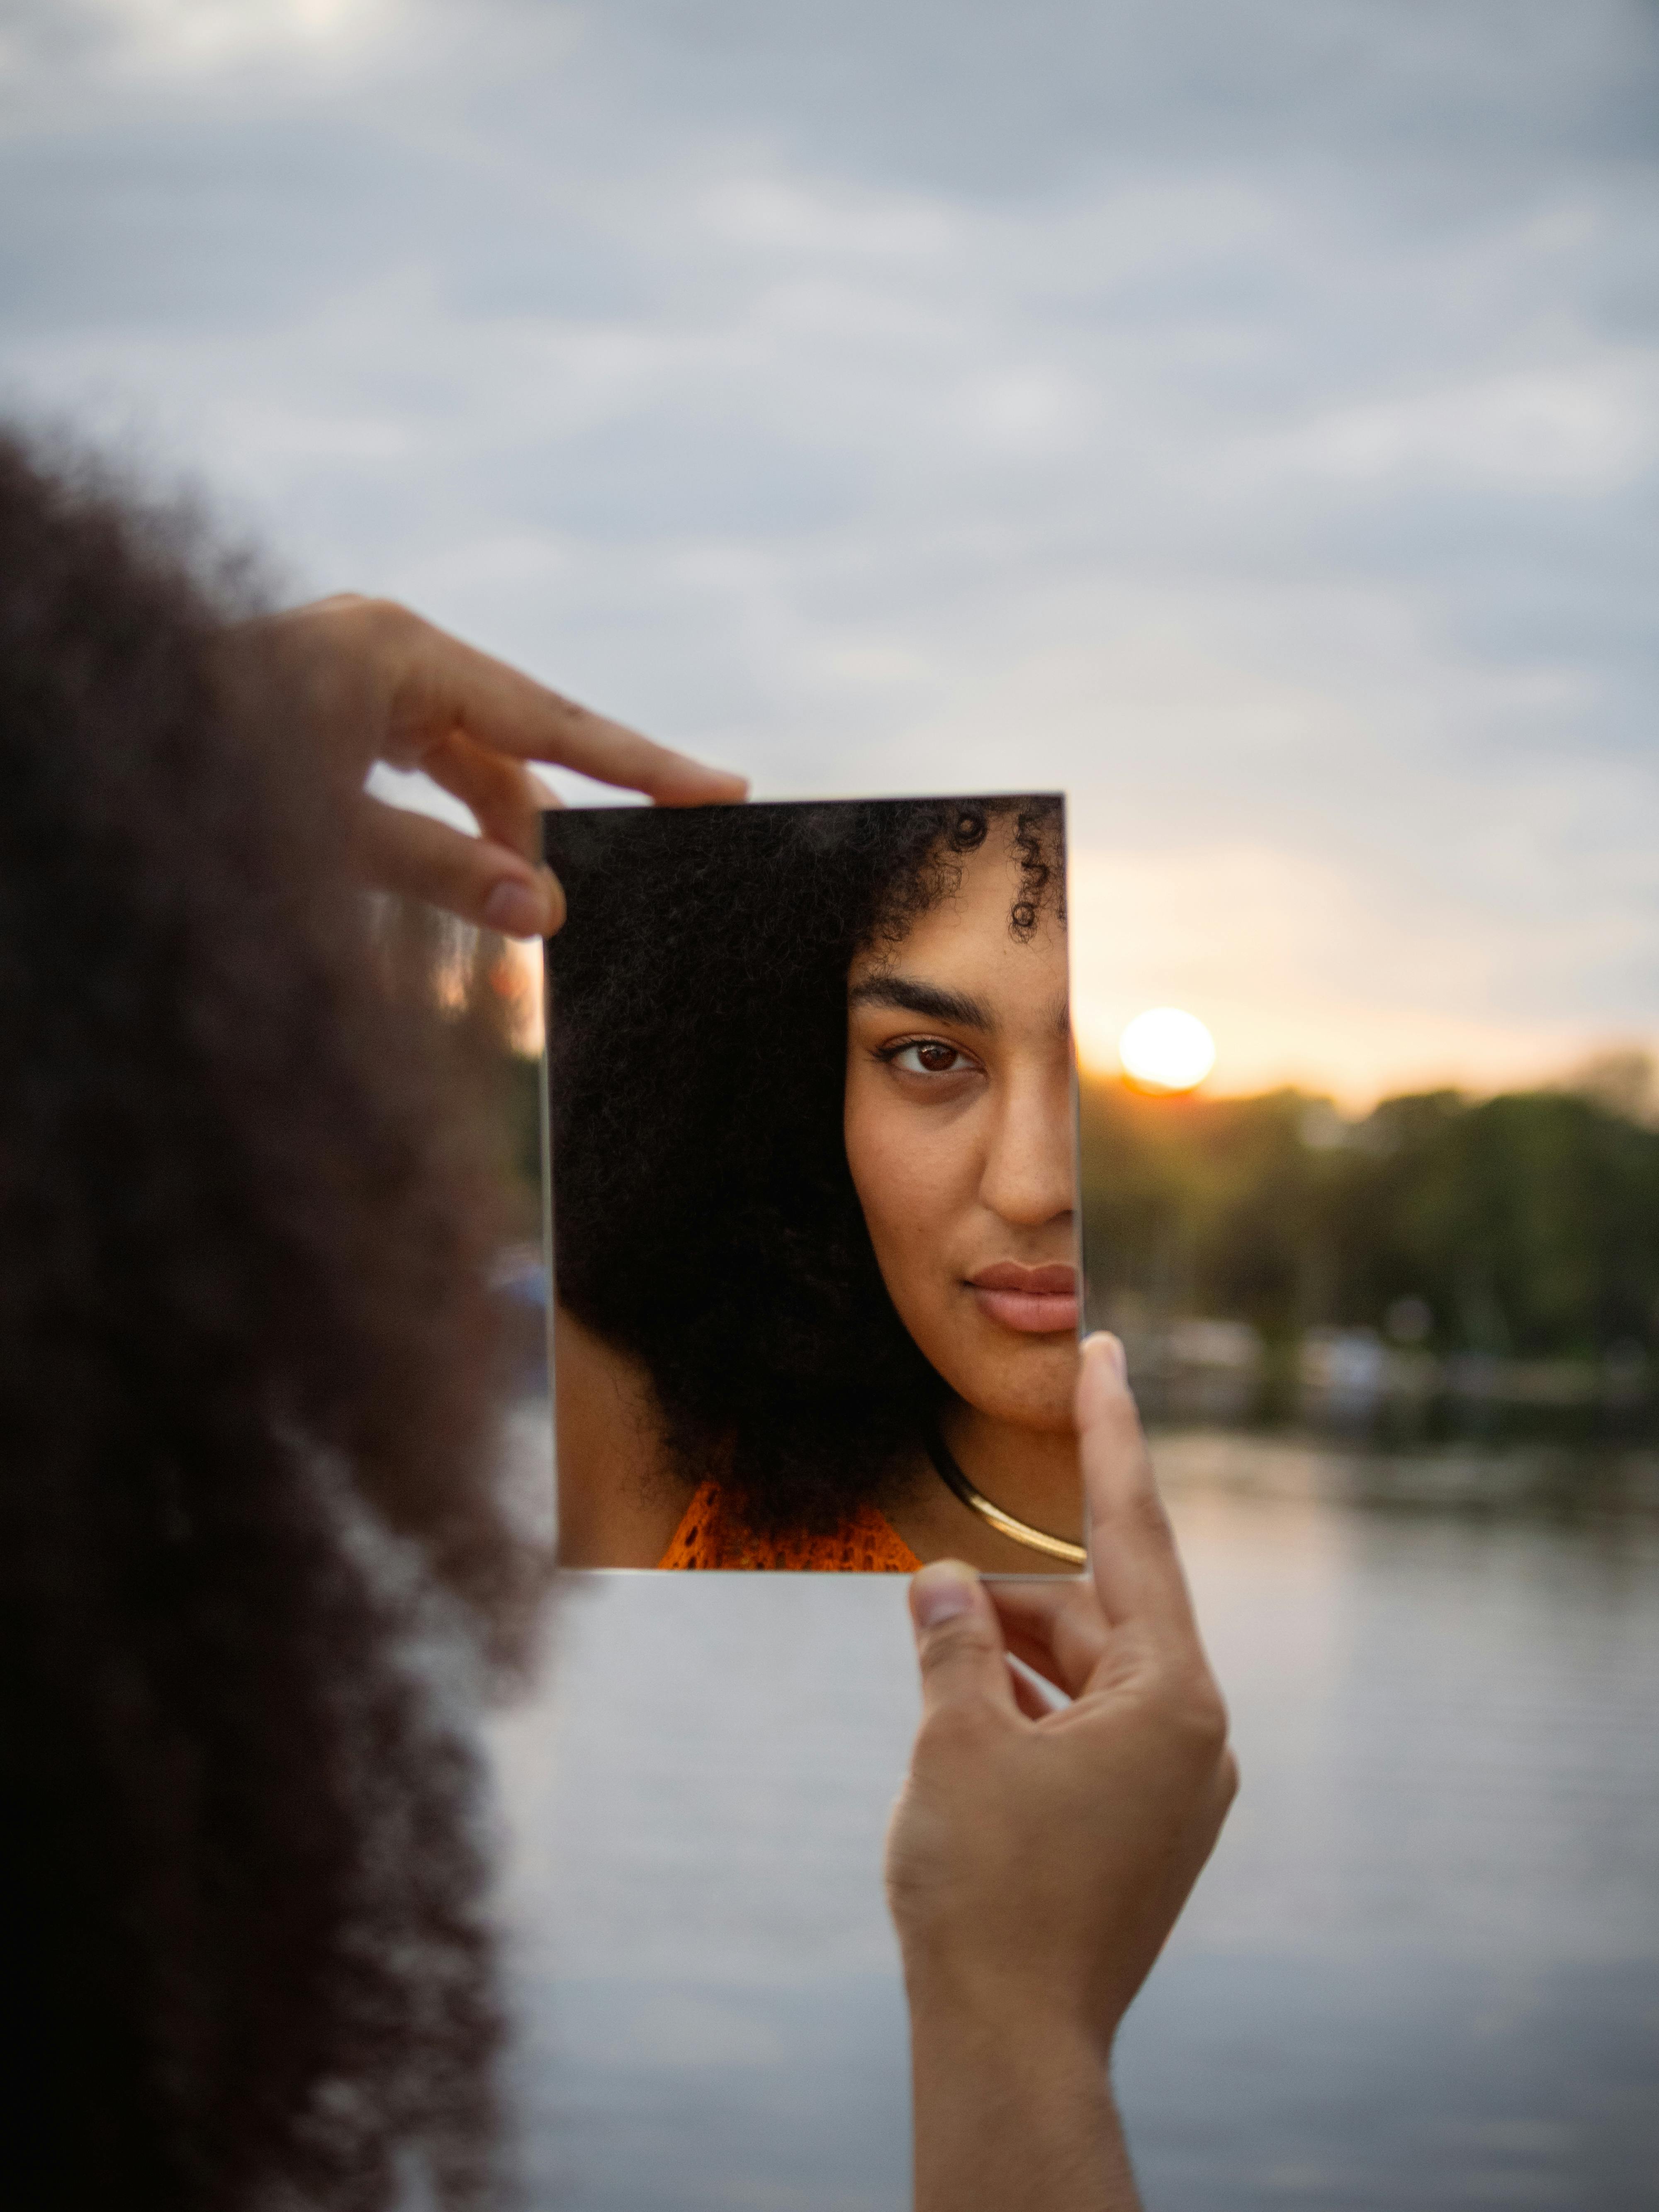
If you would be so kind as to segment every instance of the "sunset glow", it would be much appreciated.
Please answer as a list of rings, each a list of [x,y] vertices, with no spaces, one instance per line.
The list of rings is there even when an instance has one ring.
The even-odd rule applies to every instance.
[[[1143,1012],[1127,1025],[1119,1042],[1119,1055],[1126,1074],[1141,1089],[1177,1094],[1197,1088],[1215,1065],[1216,1049],[1209,1031],[1197,1018],[1179,1009],[1163,1007]]]

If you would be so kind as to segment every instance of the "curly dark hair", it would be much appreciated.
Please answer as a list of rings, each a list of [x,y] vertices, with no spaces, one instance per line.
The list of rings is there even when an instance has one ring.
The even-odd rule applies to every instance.
[[[97,2204],[195,2212],[289,2203],[365,2212],[391,2204],[422,2166],[439,2205],[472,2206],[491,2192],[497,2017],[482,1895],[486,1867],[464,1680],[510,1662],[524,1571],[492,1492],[489,1173],[473,1153],[434,1015],[393,999],[376,963],[306,669],[252,632],[226,631],[253,603],[234,565],[204,568],[188,518],[137,505],[112,477],[2,436],[0,465],[0,1951],[14,2038],[0,2094],[8,2191],[37,2212]]]
[[[881,1279],[847,1163],[842,1129],[848,966],[861,946],[901,940],[915,921],[958,886],[963,857],[1006,823],[1021,866],[1009,930],[1029,937],[1045,904],[1064,915],[1063,802],[1054,795],[753,805],[672,813],[620,807],[548,814],[544,850],[568,891],[568,921],[549,947],[550,1100],[558,1296],[579,1321],[645,1363],[663,1413],[666,1445],[689,1478],[716,1474],[757,1529],[830,1531],[890,1488],[945,1387],[899,1321]]]

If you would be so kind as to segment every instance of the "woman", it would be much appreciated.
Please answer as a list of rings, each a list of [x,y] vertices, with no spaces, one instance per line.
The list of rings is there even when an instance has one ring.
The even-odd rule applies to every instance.
[[[731,796],[732,784],[591,715],[390,606],[343,600],[249,629],[243,594],[199,581],[176,522],[0,441],[0,1950],[9,2052],[0,2089],[8,2197],[40,2212],[120,2204],[125,2212],[384,2212],[417,2201],[452,2212],[500,2202],[494,2063],[500,2042],[471,1714],[478,1680],[512,1677],[540,1569],[501,1513],[490,1473],[491,1203],[441,1024],[391,992],[363,878],[436,897],[467,919],[553,927],[561,894],[532,855],[538,793],[521,763],[553,757],[674,799]],[[1079,1400],[1098,1584],[991,1598],[965,1568],[932,1567],[914,1592],[928,1714],[892,1838],[889,1870],[915,2013],[919,2205],[1134,2212],[1105,2068],[1114,2030],[1208,1850],[1231,1785],[1219,1717],[1110,1346],[1091,1352]],[[375,807],[360,787],[374,756],[430,765],[481,817],[478,838]],[[1038,1717],[1011,1685],[1005,1639],[1077,1696],[1063,1715]]]
[[[1046,797],[713,809],[671,818],[622,810],[550,817],[547,846],[566,883],[570,921],[549,950],[562,1559],[571,1565],[915,1569],[925,1559],[954,1555],[1001,1572],[1074,1571],[1081,1563],[1081,1496],[1072,1417],[1079,1299],[1061,803]]]
[[[387,2203],[412,2160],[446,2204],[483,2203],[492,2189],[498,2041],[465,1670],[512,1671],[544,1566],[514,1538],[492,1484],[494,1180],[450,1042],[428,1008],[389,996],[359,871],[538,929],[556,920],[557,888],[526,854],[542,795],[498,740],[588,760],[672,796],[729,796],[742,788],[597,720],[392,610],[344,601],[274,626],[238,627],[252,609],[234,579],[202,587],[184,526],[0,440],[0,1956],[10,2019],[3,2134],[9,2200],[51,2207]],[[362,798],[374,753],[424,763],[471,801],[493,834],[477,842]]]

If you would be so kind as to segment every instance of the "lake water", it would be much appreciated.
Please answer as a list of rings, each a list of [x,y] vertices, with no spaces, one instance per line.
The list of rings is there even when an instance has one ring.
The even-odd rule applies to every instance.
[[[1156,1447],[1215,1662],[1231,1703],[1245,1784],[1216,1857],[1121,2037],[1119,2091],[1150,2212],[1401,2212],[1478,2206],[1631,2212],[1659,2202],[1659,1518],[1641,1510],[1539,1513],[1460,1462],[1380,1492],[1374,1465],[1311,1443],[1174,1434]],[[519,2067],[530,2199],[592,2212],[895,2212],[908,2202],[907,2071],[902,2000],[878,1881],[882,1831],[916,1712],[902,1584],[879,1578],[611,1576],[580,1578],[558,1608],[550,1686],[496,1729],[511,1852],[506,1906],[522,2027]]]

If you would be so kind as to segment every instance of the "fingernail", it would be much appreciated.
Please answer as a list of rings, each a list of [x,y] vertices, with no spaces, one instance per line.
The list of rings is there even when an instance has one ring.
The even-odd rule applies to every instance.
[[[538,872],[539,878],[544,886],[546,903],[544,913],[543,934],[553,934],[562,928],[567,917],[568,907],[562,887],[550,868],[544,867]]]
[[[490,928],[509,937],[529,938],[543,933],[546,910],[543,898],[534,889],[522,883],[507,878],[496,884],[485,903],[483,918]]]
[[[918,1625],[925,1630],[963,1614],[974,1608],[979,1578],[971,1569],[954,1561],[940,1561],[924,1567],[913,1581],[913,1608]]]

